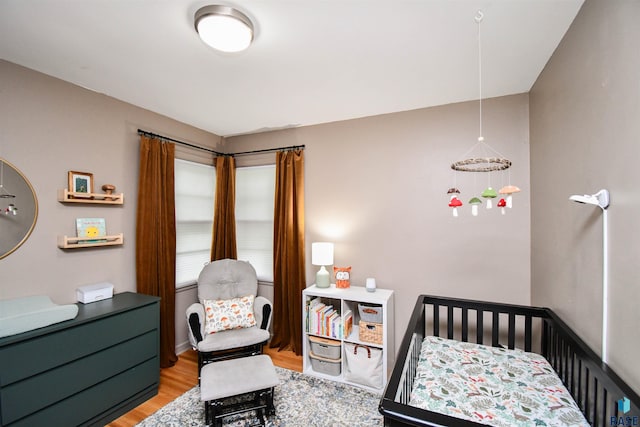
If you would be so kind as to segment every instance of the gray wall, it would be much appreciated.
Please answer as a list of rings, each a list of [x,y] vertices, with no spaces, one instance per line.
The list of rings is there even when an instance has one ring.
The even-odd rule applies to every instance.
[[[335,266],[352,266],[352,285],[364,286],[365,277],[375,277],[379,287],[393,289],[395,293],[396,346],[399,345],[418,295],[425,293],[526,304],[530,303],[530,241],[528,96],[524,94],[483,101],[485,139],[492,147],[512,159],[511,181],[524,191],[514,196],[514,208],[503,217],[496,208],[472,218],[467,204],[462,208],[459,218],[454,219],[448,206],[447,190],[453,183],[452,162],[457,160],[477,142],[478,102],[472,102],[300,128],[229,138],[229,148],[235,151],[305,144],[305,200],[307,285],[313,284],[317,267],[311,265],[311,242],[328,240],[335,243]],[[465,203],[474,195],[472,189],[482,192],[487,183],[487,174],[458,175],[457,183]],[[502,184],[500,173],[493,176],[493,186],[499,188]]]
[[[219,137],[160,115],[7,62],[0,59],[0,154],[22,171],[34,187],[38,199],[39,214],[33,234],[18,250],[0,261],[0,299],[41,294],[50,296],[54,302],[61,304],[75,302],[75,290],[78,286],[106,281],[113,282],[116,292],[135,291],[135,230],[139,151],[137,128],[215,148],[221,142]],[[67,187],[67,174],[69,170],[90,172],[94,174],[96,192],[105,183],[115,184],[118,192],[124,192],[125,206],[63,205],[57,201],[57,190]],[[108,233],[124,232],[124,245],[120,247],[97,248],[64,251],[57,248],[57,235],[75,235],[75,219],[79,217],[105,217]],[[178,305],[183,306],[195,298],[194,293],[178,294]],[[178,326],[176,340],[180,342],[186,341],[186,326]],[[183,314],[176,317],[185,325]]]
[[[604,187],[611,191],[611,206],[608,211],[610,311],[609,322],[609,363],[636,391],[640,393],[640,366],[636,363],[640,349],[637,327],[640,323],[640,287],[637,280],[637,268],[640,255],[639,227],[640,209],[639,185],[640,131],[640,2],[633,0],[587,0],[530,93],[532,228],[532,304],[552,306],[598,354],[601,346],[603,229],[600,209],[567,201],[571,194],[591,194]]]

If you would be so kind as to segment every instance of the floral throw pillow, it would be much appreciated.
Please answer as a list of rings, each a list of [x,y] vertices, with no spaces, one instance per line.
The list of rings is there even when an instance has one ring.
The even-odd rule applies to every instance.
[[[256,320],[253,312],[254,298],[253,294],[247,296],[225,300],[204,300],[206,322],[205,323],[205,333],[210,334],[226,330],[248,328],[256,325]]]

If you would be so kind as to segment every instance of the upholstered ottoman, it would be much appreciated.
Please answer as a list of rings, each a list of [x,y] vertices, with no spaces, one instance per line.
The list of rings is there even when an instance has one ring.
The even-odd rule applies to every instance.
[[[222,417],[248,411],[255,410],[259,419],[264,420],[265,416],[276,414],[273,402],[274,386],[281,384],[270,357],[266,355],[257,355],[248,357],[232,359],[208,364],[202,367],[200,384],[201,392],[201,400],[205,402],[205,425],[222,426]]]

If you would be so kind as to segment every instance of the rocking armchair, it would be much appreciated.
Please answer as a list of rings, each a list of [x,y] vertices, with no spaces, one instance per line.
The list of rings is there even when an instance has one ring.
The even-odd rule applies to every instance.
[[[272,314],[272,305],[267,299],[256,295],[258,288],[256,272],[249,262],[229,259],[224,259],[208,263],[200,273],[198,280],[198,302],[189,306],[186,312],[189,328],[189,339],[192,346],[198,353],[198,373],[208,363],[222,360],[261,354],[263,345],[270,339],[269,327]],[[232,322],[240,322],[239,326]],[[251,311],[251,301],[253,301],[253,306]]]

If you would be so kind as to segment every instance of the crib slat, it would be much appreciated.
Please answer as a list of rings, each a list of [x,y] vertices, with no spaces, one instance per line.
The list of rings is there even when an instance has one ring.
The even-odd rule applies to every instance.
[[[511,313],[509,314],[508,325],[508,348],[510,349],[514,349],[515,347],[515,314]]]
[[[585,396],[584,409],[584,413],[587,417],[590,412],[590,386],[589,388],[590,380],[590,373],[588,368],[585,368]],[[589,419],[586,421],[590,421]]]
[[[453,339],[454,323],[454,310],[453,306],[449,305],[447,308],[447,338],[449,339]]]
[[[583,395],[582,380],[583,376],[582,371],[583,373],[582,366],[582,361],[580,358],[578,361],[578,370],[577,389],[577,393],[573,395],[578,397],[577,398],[577,403],[578,405],[582,410],[583,406]]]
[[[433,335],[435,336],[439,336],[439,321],[440,323],[439,316],[439,305],[434,303],[433,308]]]
[[[568,384],[567,382],[567,386],[569,389],[570,393],[574,394],[575,388],[575,353],[572,352],[571,356],[570,369],[570,378]]]
[[[554,361],[553,365],[554,369],[558,371],[558,372],[561,371],[561,365],[560,367],[561,359],[560,361],[561,349],[560,337],[559,335],[555,329],[553,329],[553,339],[554,357]]]
[[[543,321],[542,334],[542,346],[541,351],[543,356],[549,360],[549,355],[548,338],[549,340],[548,333],[548,325],[546,321]]]
[[[525,351],[530,352],[532,347],[532,318],[529,314],[525,318]]]
[[[493,313],[492,335],[492,346],[498,346],[499,344],[499,314],[496,310]]]
[[[563,366],[564,372],[563,371],[564,376],[564,382],[567,383],[569,379],[569,369],[570,361],[571,349],[568,343],[565,340],[564,345],[565,343],[564,360],[564,368]]]
[[[466,308],[462,308],[462,341],[467,343],[468,339],[468,309]]]
[[[607,425],[607,413],[608,415],[607,406],[608,394],[606,388],[603,388],[603,392],[601,410],[601,425],[603,426]]]
[[[591,423],[595,424],[598,418],[597,419],[598,398],[598,381],[597,377],[594,376],[594,382],[593,380],[594,386],[593,406],[592,410]]]
[[[483,316],[484,312],[481,309],[477,310],[477,320],[476,343],[479,344],[483,344]]]

